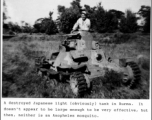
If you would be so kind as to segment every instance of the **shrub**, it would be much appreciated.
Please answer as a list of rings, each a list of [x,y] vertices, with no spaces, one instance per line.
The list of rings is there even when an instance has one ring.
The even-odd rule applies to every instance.
[[[73,26],[80,16],[81,7],[80,4],[80,0],[75,0],[71,3],[71,7],[67,8],[63,7],[65,6],[60,6],[59,4],[58,8],[59,16],[57,22],[58,25],[60,30],[61,31],[65,33],[68,33],[72,30]]]
[[[118,24],[118,20],[116,15],[114,15],[116,14],[110,11],[106,11],[101,4],[100,2],[97,6],[98,7],[95,7],[91,8],[90,6],[86,5],[85,6],[86,11],[87,11],[92,24],[91,23],[91,28],[100,33],[111,32],[112,32],[117,28]]]
[[[38,32],[45,33],[49,35],[57,33],[58,31],[57,27],[55,23],[52,19],[53,12],[50,12],[49,14],[49,18],[41,18],[37,19],[34,25],[33,25],[35,30],[32,32]]]
[[[117,27],[118,22],[116,16],[110,12],[108,12],[105,10],[104,9],[99,3],[99,7],[98,5],[96,12],[95,10],[95,16],[96,20],[95,23],[96,21],[95,28],[99,33],[108,32],[113,32]]]
[[[150,6],[143,6],[145,5],[141,6],[140,10],[138,12],[139,15],[144,18],[145,23],[143,27],[143,32],[148,33],[150,32],[150,12],[151,12],[150,8],[151,10]]]
[[[119,30],[124,33],[133,33],[137,31],[137,19],[135,15],[131,10],[127,10],[125,14],[126,15],[122,17],[119,25]]]

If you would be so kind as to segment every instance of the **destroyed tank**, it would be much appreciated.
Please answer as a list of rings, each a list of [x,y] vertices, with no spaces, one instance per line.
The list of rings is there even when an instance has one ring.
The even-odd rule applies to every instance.
[[[116,73],[121,73],[122,77],[122,81],[120,81],[123,86],[131,88],[136,82],[140,80],[141,76],[141,72],[138,66],[135,62],[125,58],[117,59],[110,59],[112,58],[106,56],[105,52],[101,49],[98,43],[99,42],[94,41],[92,36],[91,33],[83,31],[79,31],[81,32],[64,35],[66,39],[62,41],[58,52],[52,53],[52,54],[49,60],[44,57],[40,57],[35,60],[36,69],[39,75],[44,77],[46,78],[55,79],[58,81],[64,82],[68,82],[70,85],[72,91],[75,96],[80,97],[84,96],[91,88],[91,86],[93,78],[99,77],[103,76],[104,77],[106,70],[112,70],[118,72]]]

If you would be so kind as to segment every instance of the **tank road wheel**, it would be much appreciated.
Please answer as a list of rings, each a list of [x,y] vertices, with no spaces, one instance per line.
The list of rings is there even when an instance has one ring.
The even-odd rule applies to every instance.
[[[85,77],[82,73],[75,73],[71,75],[70,78],[70,84],[72,91],[73,92],[75,96],[79,97],[83,97],[87,90],[87,85]]]
[[[136,83],[137,85],[141,78],[141,72],[138,66],[135,62],[127,62],[127,65],[129,69],[128,70],[130,77],[129,75],[129,80],[128,77],[124,77],[123,79],[123,83],[129,87],[130,88],[131,88],[135,87]]]

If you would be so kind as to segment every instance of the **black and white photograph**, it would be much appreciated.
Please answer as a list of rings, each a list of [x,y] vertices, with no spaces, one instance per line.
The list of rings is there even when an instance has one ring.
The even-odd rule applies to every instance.
[[[71,120],[147,120],[151,120],[151,33],[151,0],[1,0],[1,87],[1,120],[58,120],[62,119]]]
[[[1,2],[2,6],[2,38],[1,42],[2,52],[2,73],[1,71],[2,79],[2,98],[52,98],[97,99],[150,99],[150,17],[151,7],[150,0],[55,0],[4,0]]]

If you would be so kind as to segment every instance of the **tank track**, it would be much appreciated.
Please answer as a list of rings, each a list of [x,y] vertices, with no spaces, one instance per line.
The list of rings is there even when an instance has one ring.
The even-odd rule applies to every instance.
[[[76,85],[78,89],[77,93],[77,97],[83,97],[87,91],[87,85],[85,77],[81,72],[77,72],[73,74],[72,73],[72,78],[76,80],[77,81],[77,85]]]
[[[138,84],[141,79],[141,72],[137,64],[136,63],[131,61],[132,62],[127,62],[127,66],[128,64],[132,69],[134,77],[135,78],[130,81],[130,85],[127,87],[132,88],[133,88],[137,85],[135,84]]]

